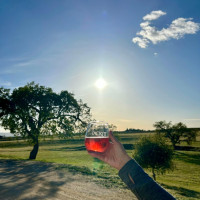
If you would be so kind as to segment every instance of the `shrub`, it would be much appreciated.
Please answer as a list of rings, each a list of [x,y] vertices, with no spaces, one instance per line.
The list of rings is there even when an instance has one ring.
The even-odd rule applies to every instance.
[[[154,137],[151,136],[147,137],[142,137],[136,145],[136,149],[133,155],[137,162],[144,168],[151,169],[152,171],[153,177],[155,181],[156,179],[156,174],[162,174],[166,173],[167,170],[172,170],[174,169],[174,165],[172,161],[173,155],[173,150],[166,144],[164,139],[161,137]]]

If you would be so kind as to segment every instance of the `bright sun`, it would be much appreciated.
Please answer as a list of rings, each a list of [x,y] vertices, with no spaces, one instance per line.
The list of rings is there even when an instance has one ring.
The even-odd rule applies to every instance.
[[[98,89],[102,89],[106,87],[107,86],[107,82],[102,78],[99,78],[95,83],[95,85]]]

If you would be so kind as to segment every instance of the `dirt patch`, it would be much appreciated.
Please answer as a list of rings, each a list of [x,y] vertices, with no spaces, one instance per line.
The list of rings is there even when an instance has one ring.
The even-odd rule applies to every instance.
[[[1,160],[0,161],[0,199],[11,200],[41,200],[46,199],[51,200],[125,200],[123,199],[130,200],[136,199],[132,192],[127,189],[117,188],[107,188],[99,184],[96,184],[96,177],[95,180],[92,176],[88,176],[77,173],[73,173],[65,170],[56,169],[55,164],[51,163],[47,163],[32,161]]]

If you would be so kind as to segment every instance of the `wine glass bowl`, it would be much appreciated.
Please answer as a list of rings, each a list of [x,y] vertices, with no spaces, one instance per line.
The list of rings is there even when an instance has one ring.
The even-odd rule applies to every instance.
[[[87,131],[85,137],[85,144],[87,151],[91,152],[95,152],[104,153],[107,149],[109,145],[109,128],[108,124],[102,121],[93,121],[88,124]]]

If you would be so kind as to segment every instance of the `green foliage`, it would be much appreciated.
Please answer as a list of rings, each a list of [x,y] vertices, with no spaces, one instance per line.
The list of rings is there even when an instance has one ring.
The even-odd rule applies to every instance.
[[[11,93],[9,89],[0,88],[0,125],[4,127],[5,129],[9,129],[11,133],[18,134],[27,139],[34,144],[34,150],[37,155],[38,148],[38,142],[39,136],[44,135],[51,135],[55,134],[61,137],[65,137],[72,136],[75,132],[79,131],[79,132],[86,128],[87,123],[90,118],[90,108],[80,100],[78,101],[75,99],[73,94],[66,91],[62,91],[57,94],[50,88],[31,82],[23,87],[16,88]],[[35,159],[36,155],[32,157]]]
[[[156,177],[155,173],[160,174],[158,173],[164,174],[168,170],[173,170],[174,166],[172,161],[173,155],[173,150],[169,148],[169,147],[161,137],[154,137],[150,136],[148,137],[142,137],[136,145],[135,151],[133,156],[137,161],[143,168],[149,168],[151,169],[153,174],[153,178],[156,179]]]
[[[117,127],[117,126],[113,124],[109,124],[109,129],[112,131],[116,131]]]
[[[156,133],[160,135],[161,134],[162,134],[171,141],[172,144],[175,149],[176,145],[176,144],[180,144],[182,141],[186,141],[188,143],[186,144],[190,144],[194,141],[196,141],[197,131],[198,130],[194,130],[187,128],[187,126],[181,122],[180,122],[176,124],[172,125],[172,123],[170,122],[167,123],[166,121],[158,121],[160,122],[155,122],[154,126],[156,129]]]

